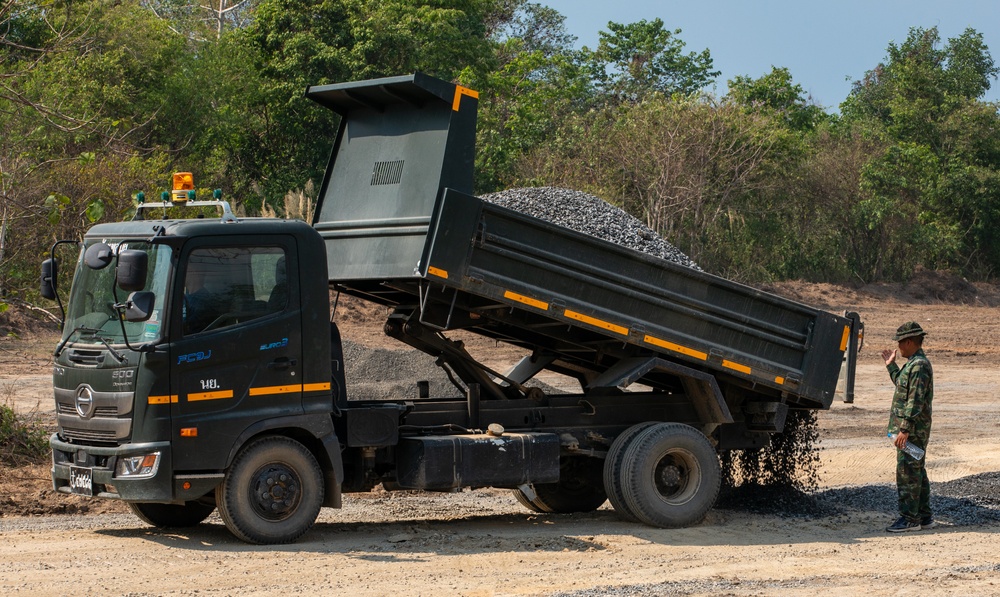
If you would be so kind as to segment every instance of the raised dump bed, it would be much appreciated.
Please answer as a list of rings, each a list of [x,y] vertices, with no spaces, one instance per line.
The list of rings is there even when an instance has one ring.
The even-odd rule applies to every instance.
[[[330,282],[346,292],[396,307],[413,321],[438,330],[467,329],[533,350],[533,358],[508,374],[508,381],[519,384],[544,367],[578,377],[585,390],[623,386],[636,381],[663,391],[679,390],[678,368],[710,373],[723,386],[812,408],[829,407],[851,331],[850,320],[484,202],[470,194],[476,101],[475,93],[458,86],[418,75],[310,88],[308,96],[343,115],[341,128],[323,187],[314,225],[327,242]]]

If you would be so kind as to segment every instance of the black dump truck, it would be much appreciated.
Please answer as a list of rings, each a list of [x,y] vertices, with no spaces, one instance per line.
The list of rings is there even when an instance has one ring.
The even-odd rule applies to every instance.
[[[53,365],[58,430],[51,438],[53,487],[59,492],[125,500],[140,519],[160,527],[196,526],[217,508],[229,531],[244,541],[263,544],[295,541],[313,525],[322,507],[341,507],[343,494],[374,489],[447,491],[483,487],[511,488],[526,508],[543,513],[591,511],[609,500],[621,517],[663,528],[696,524],[714,504],[720,487],[720,451],[764,447],[783,427],[789,409],[826,409],[833,399],[843,358],[855,336],[859,320],[831,314],[485,202],[472,194],[477,93],[419,73],[411,76],[311,87],[306,95],[342,117],[313,222],[235,217],[225,201],[198,201],[182,182],[169,200],[140,204],[132,221],[95,225],[84,237]],[[413,393],[390,400],[353,400],[346,382],[342,343],[331,313],[331,291],[387,306],[384,333],[435,357],[463,394],[433,398],[416,379]],[[478,362],[449,332],[462,330],[523,348],[526,357],[505,373]],[[528,381],[546,369],[580,382],[573,394],[547,393]],[[57,299],[57,244],[42,268],[43,295]],[[184,206],[219,205],[222,217],[166,218]]]

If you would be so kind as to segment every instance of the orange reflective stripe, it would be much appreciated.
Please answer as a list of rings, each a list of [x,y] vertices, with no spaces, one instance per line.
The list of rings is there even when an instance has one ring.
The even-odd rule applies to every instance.
[[[703,360],[708,360],[708,354],[703,352],[667,341],[650,335],[646,335],[643,340],[650,344],[662,347],[675,352]]]
[[[479,95],[477,91],[461,86],[456,85],[454,98],[453,101],[453,111],[459,111],[461,98],[463,95],[478,99]]]
[[[309,392],[318,391],[326,391],[331,389],[331,383],[327,382],[323,383],[318,383],[304,384],[302,387],[303,391]]]
[[[197,401],[221,399],[233,398],[233,390],[223,390],[219,391],[189,394],[187,396],[187,401]]]
[[[840,347],[841,352],[842,351],[846,350],[849,341],[850,333],[850,326],[845,326]]]
[[[542,310],[548,310],[550,304],[539,300],[507,290],[504,294],[504,297]]]
[[[722,365],[727,368],[735,370],[749,375],[752,371],[750,367],[741,364],[726,360],[722,360]]]
[[[275,394],[296,393],[302,391],[302,385],[284,385],[280,386],[274,386],[250,388],[249,393],[250,396],[268,395]]]
[[[148,396],[147,400],[149,404],[163,404],[178,403],[178,395],[163,395],[161,396]]]
[[[569,318],[597,327],[623,335],[627,336],[629,332],[628,328],[580,313],[566,309],[563,314]]]

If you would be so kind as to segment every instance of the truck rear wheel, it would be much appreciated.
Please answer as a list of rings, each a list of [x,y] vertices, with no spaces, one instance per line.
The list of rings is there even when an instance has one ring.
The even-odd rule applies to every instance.
[[[217,502],[220,514],[228,529],[241,540],[256,544],[275,544],[292,542],[311,528],[315,522],[324,499],[324,489],[322,472],[314,456],[300,443],[288,437],[263,437],[250,443],[238,454],[218,490]]]
[[[159,528],[181,528],[195,526],[202,522],[215,510],[215,506],[195,501],[190,501],[183,504],[172,504],[128,502],[129,509],[142,521]]]
[[[617,436],[611,445],[605,460],[603,471],[603,484],[609,501],[616,512],[622,519],[632,522],[638,522],[636,516],[629,510],[625,501],[621,484],[621,464],[627,448],[631,442],[638,434],[652,426],[658,424],[655,422],[643,422],[630,427]]]
[[[560,459],[560,480],[555,483],[535,484],[531,485],[536,497],[530,501],[521,489],[515,489],[515,495],[521,504],[536,512],[561,513],[590,512],[600,507],[607,499],[601,480],[602,462],[598,459],[585,456],[568,456]]]
[[[721,471],[718,456],[706,437],[692,426],[674,423],[661,423],[649,427],[634,437],[625,450],[619,473],[626,507],[638,520],[652,526],[667,528],[683,527],[700,522],[715,503],[720,489]]]

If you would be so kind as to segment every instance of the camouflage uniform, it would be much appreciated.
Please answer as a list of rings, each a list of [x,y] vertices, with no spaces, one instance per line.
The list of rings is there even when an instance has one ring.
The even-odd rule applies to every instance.
[[[933,376],[931,364],[922,349],[918,349],[901,369],[895,362],[887,365],[890,377],[896,387],[889,418],[888,433],[894,434],[904,431],[909,432],[909,441],[925,450],[930,436],[933,392]],[[916,460],[901,450],[897,450],[897,483],[900,515],[914,523],[931,518],[929,482],[924,465],[926,458]]]

